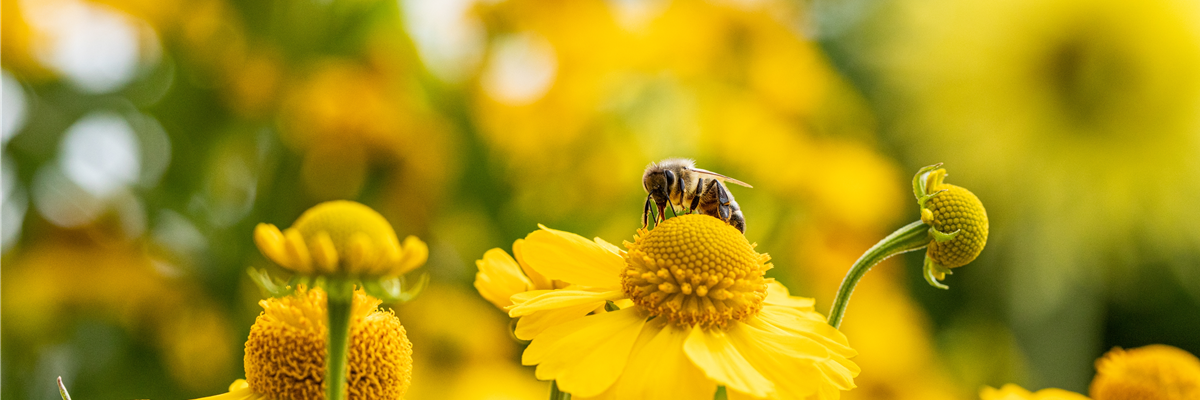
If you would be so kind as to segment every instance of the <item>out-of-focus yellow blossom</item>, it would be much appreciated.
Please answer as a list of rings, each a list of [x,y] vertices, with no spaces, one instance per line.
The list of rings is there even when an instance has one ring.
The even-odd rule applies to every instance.
[[[400,131],[407,128],[406,121],[410,116],[395,112],[403,109],[397,94],[390,87],[394,84],[386,77],[366,66],[345,60],[331,60],[315,65],[309,77],[291,91],[285,107],[285,118],[282,122],[286,138],[300,148],[308,148],[339,140],[353,140],[373,151],[394,151],[401,138]]]
[[[1090,386],[1091,400],[1177,400],[1194,399],[1200,397],[1200,359],[1184,350],[1169,345],[1149,345],[1129,350],[1114,348],[1096,361],[1097,372]],[[1032,394],[1016,385],[1008,384],[998,390],[986,386],[980,391],[981,400],[1089,400],[1086,396],[1058,389],[1045,389]]]
[[[722,149],[712,154],[725,163],[748,172],[746,179],[764,190],[778,191],[780,196],[805,200],[814,209],[823,210],[810,218],[819,223],[866,232],[888,223],[899,213],[905,193],[897,183],[901,175],[896,165],[869,147],[849,139],[812,136],[793,124],[787,117],[769,112],[767,107],[750,99],[727,93],[723,96],[714,96],[701,119],[711,120],[711,130],[706,130],[704,140],[706,147]],[[747,219],[753,219],[748,210]]]
[[[395,70],[407,67],[403,63],[383,56],[374,56],[369,62],[334,59],[320,61],[307,68],[282,96],[279,125],[284,142],[304,157],[301,172],[305,190],[314,199],[354,198],[358,195],[372,168],[381,168],[390,171],[384,203],[394,204],[393,211],[401,214],[405,223],[418,230],[424,228],[443,194],[446,184],[458,171],[447,124],[433,114],[418,96],[418,91]],[[386,47],[385,43],[371,48]]]
[[[252,328],[245,347],[245,364],[246,380],[234,381],[228,393],[204,398],[212,400],[295,398],[299,399],[323,399],[325,395],[324,383],[327,342],[327,305],[325,292],[319,288],[307,289],[301,285],[294,294],[283,298],[270,298],[258,302],[264,308]],[[377,308],[381,302],[359,290],[354,293],[350,324],[350,346],[348,356],[348,399],[401,399],[410,385],[412,376],[412,347],[398,318],[390,311],[383,311]]]
[[[414,236],[408,236],[402,245],[398,240],[394,230],[385,218],[370,207],[351,201],[331,201],[316,205],[301,215],[291,227],[283,231],[270,224],[259,224],[255,230],[255,242],[264,255],[281,266],[304,275],[343,275],[369,277],[390,276],[399,276],[424,264],[428,256],[428,246]]]
[[[549,390],[548,383],[539,381],[531,374],[528,367],[522,367],[507,361],[486,363],[468,365],[451,380],[436,381],[444,383],[432,395],[423,397],[409,396],[411,400],[431,399],[460,400],[520,400],[544,398]]]
[[[516,190],[514,206],[554,220],[584,210],[601,210],[628,192],[628,178],[638,176],[648,159],[682,156],[716,160],[751,174],[736,177],[756,184],[762,180],[785,182],[786,195],[834,206],[830,215],[862,227],[879,222],[902,192],[878,193],[889,186],[860,181],[876,177],[856,171],[895,168],[874,152],[848,139],[814,138],[809,130],[836,76],[798,24],[805,12],[793,3],[777,1],[746,3],[712,2],[667,2],[642,8],[604,1],[580,1],[549,5],[534,1],[508,1],[479,7],[485,23],[496,28],[473,109],[489,147],[495,149]],[[505,93],[528,95],[515,99]],[[759,134],[766,123],[771,132]]]
[[[712,398],[718,384],[726,387],[731,398],[837,398],[839,391],[851,389],[859,368],[847,359],[856,353],[846,343],[845,337],[814,311],[812,299],[788,296],[787,289],[762,275],[772,265],[735,229],[715,218],[692,214],[668,219],[650,231],[640,230],[633,243],[626,243],[627,251],[597,243],[571,233],[542,228],[546,234],[527,237],[521,250],[525,262],[544,276],[573,284],[565,289],[529,291],[514,296],[510,316],[525,319],[541,319],[561,312],[568,316],[539,330],[516,333],[519,338],[533,340],[521,359],[525,365],[538,365],[536,377],[556,380],[562,390],[581,397],[618,398],[649,397]],[[628,298],[636,305],[615,311],[586,315],[606,302]]]
[[[567,283],[559,281],[551,281],[530,267],[521,257],[522,246],[525,239],[518,239],[512,246],[515,259],[502,249],[496,248],[486,251],[482,259],[475,261],[478,268],[474,285],[481,295],[499,308],[504,309],[512,305],[511,296],[520,293],[533,290],[545,290],[566,287]],[[542,231],[535,231],[529,236],[540,236]],[[608,244],[597,237],[597,243]]]
[[[25,343],[43,343],[56,337],[75,313],[86,312],[89,317],[117,325],[134,334],[145,334],[159,351],[167,373],[175,382],[194,390],[212,386],[228,378],[226,374],[235,361],[231,353],[237,346],[229,337],[233,329],[218,308],[190,283],[165,276],[139,245],[126,243],[96,243],[69,232],[57,232],[53,240],[42,241],[4,256],[4,278],[0,283],[6,337]]]
[[[854,318],[848,318],[839,328],[854,345],[859,354],[854,360],[863,371],[855,380],[857,388],[844,394],[843,399],[882,400],[950,400],[959,398],[959,393],[946,369],[939,361],[931,339],[932,335],[926,317],[912,299],[907,296],[891,277],[880,276],[873,280],[867,278],[856,288]]]
[[[517,341],[512,340],[510,321],[495,311],[489,304],[463,286],[432,283],[418,298],[396,307],[397,315],[407,321],[421,321],[409,325],[408,334],[414,345],[414,364],[421,366],[414,371],[414,383],[405,398],[410,400],[437,399],[528,399],[545,397],[549,383],[537,381],[529,368],[520,366],[513,361],[519,352]]]
[[[1052,388],[1043,389],[1033,393],[1014,384],[1006,384],[999,389],[995,389],[990,387],[984,387],[980,392],[980,400],[1089,400],[1086,396],[1060,389]]]
[[[1200,398],[1200,359],[1188,352],[1172,346],[1162,345],[1151,345],[1128,350],[1115,348],[1096,361],[1097,373],[1090,386],[1090,396],[1096,400],[1180,400]]]

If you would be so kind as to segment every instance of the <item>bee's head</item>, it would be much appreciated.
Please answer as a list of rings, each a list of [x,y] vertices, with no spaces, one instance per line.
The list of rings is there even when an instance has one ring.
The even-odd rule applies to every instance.
[[[646,192],[654,199],[656,203],[665,203],[670,196],[673,185],[677,185],[677,178],[675,173],[670,170],[657,168],[652,165],[644,174],[643,179],[643,186]]]

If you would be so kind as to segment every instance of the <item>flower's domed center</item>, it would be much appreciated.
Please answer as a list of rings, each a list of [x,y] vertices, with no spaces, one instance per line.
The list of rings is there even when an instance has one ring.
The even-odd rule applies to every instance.
[[[326,292],[317,289],[307,290],[301,288],[292,296],[262,300],[260,304],[264,309],[253,326],[245,347],[245,365],[246,381],[255,393],[278,399],[325,399],[324,387],[327,332]],[[351,314],[351,329],[347,364],[349,384],[349,399],[400,399],[410,384],[412,363],[411,344],[407,338],[405,330],[393,313],[376,310],[381,301],[368,296],[360,290],[355,293]]]
[[[663,316],[673,323],[689,326],[723,327],[731,320],[743,320],[758,312],[766,295],[765,271],[770,268],[769,256],[755,252],[753,247],[738,230],[712,216],[691,214],[668,219],[649,231],[639,231],[634,243],[625,242],[629,250],[625,254],[626,266],[622,278],[623,289],[635,304],[655,316]]]
[[[345,255],[355,237],[360,236],[367,240],[383,245],[391,243],[398,243],[396,233],[388,221],[380,214],[371,208],[356,202],[348,201],[331,201],[319,204],[304,212],[295,222],[292,227],[305,237],[313,237],[323,232],[329,236],[331,243],[339,255]]]
[[[1090,387],[1090,396],[1097,400],[1150,399],[1172,400],[1195,399],[1200,398],[1200,359],[1183,350],[1174,347],[1162,345],[1153,345],[1129,350],[1117,348],[1109,352],[1096,363],[1097,373]]]
[[[393,276],[403,274],[425,262],[428,250],[425,244],[413,236],[406,238],[402,246],[389,222],[376,211],[362,204],[350,201],[330,201],[314,206],[302,214],[295,222],[292,227],[282,231],[270,224],[259,224],[255,231],[256,243],[263,254],[283,267],[305,274],[326,274],[345,273],[353,275],[380,276]]]
[[[929,186],[929,191],[947,190],[927,201],[926,205],[928,213],[923,212],[922,220],[942,233],[959,232],[954,239],[943,242],[931,241],[927,253],[932,259],[947,268],[955,268],[968,264],[978,256],[986,245],[989,229],[989,224],[986,212],[980,200],[970,191],[957,185],[939,183]]]

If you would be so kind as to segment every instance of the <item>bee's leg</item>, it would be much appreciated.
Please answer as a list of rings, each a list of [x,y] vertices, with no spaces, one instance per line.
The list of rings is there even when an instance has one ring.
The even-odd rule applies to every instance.
[[[699,205],[701,196],[699,192],[693,196],[688,211],[690,213],[697,209]],[[697,184],[697,187],[703,187],[704,183],[704,179],[700,178]]]
[[[718,202],[718,211],[721,219],[729,222],[731,215],[730,197],[724,185],[717,184],[715,188]],[[716,183],[715,179],[713,182]]]
[[[703,199],[701,204],[703,214],[714,216],[724,221],[728,221],[729,217],[728,207],[721,202],[721,186],[716,179],[708,181],[700,195]]]
[[[644,229],[648,227],[650,216],[652,199],[650,195],[648,195],[645,202],[642,217],[643,226],[641,227]]]

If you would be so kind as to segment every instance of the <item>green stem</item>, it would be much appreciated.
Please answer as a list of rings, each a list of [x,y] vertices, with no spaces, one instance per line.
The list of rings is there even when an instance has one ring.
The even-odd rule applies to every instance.
[[[839,327],[852,293],[858,283],[873,266],[894,255],[925,248],[929,243],[929,225],[919,220],[897,230],[883,239],[865,252],[851,267],[841,284],[829,315],[829,324],[835,328]]]
[[[570,393],[562,392],[558,387],[556,381],[552,381],[551,386],[550,396],[550,400],[570,400],[572,396]]]
[[[329,345],[327,355],[326,392],[326,400],[344,400],[346,393],[346,387],[347,375],[346,368],[353,295],[353,282],[341,279],[331,279],[328,285],[328,311]]]

